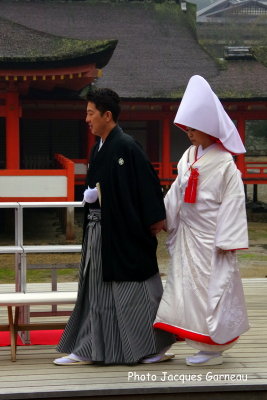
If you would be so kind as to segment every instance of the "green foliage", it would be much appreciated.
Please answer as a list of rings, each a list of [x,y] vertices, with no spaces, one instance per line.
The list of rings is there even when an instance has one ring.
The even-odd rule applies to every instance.
[[[174,92],[172,92],[169,94],[169,98],[172,99],[181,99],[183,96],[185,90],[185,86],[184,88],[180,88],[180,89]]]
[[[242,254],[239,254],[238,257],[241,260],[245,260],[262,261],[267,261],[267,255],[265,255],[258,253],[246,253]]]
[[[192,30],[195,34],[196,37],[197,35],[197,31],[196,16],[197,8],[195,4],[190,2],[187,2],[187,9],[185,17],[186,17],[187,22],[191,28]]]
[[[27,283],[36,283],[51,282],[51,270],[28,270],[27,275]],[[77,269],[61,269],[57,271],[58,278],[58,282],[72,282],[70,281],[76,282],[78,279],[78,273]],[[9,284],[15,282],[15,272],[14,268],[6,267],[0,267],[0,284]]]
[[[252,46],[252,52],[257,60],[267,67],[267,44],[265,45]]]
[[[14,268],[12,268],[0,267],[0,284],[11,283],[13,283],[15,280],[15,272]]]
[[[154,8],[156,12],[156,17],[158,21],[163,23],[166,24],[166,21],[171,20],[179,24],[181,21],[181,16],[182,12],[179,5],[167,2],[166,1],[162,2],[158,2],[156,1],[154,5]]]
[[[261,243],[266,243],[267,238],[267,234],[266,225],[265,223],[260,224],[251,222],[249,225],[249,237],[250,241],[258,241]]]

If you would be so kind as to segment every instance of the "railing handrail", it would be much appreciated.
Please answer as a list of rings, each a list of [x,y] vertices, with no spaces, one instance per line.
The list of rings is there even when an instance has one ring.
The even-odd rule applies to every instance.
[[[30,248],[30,252],[34,252],[35,248],[37,253],[40,249],[40,245],[24,246],[23,241],[23,209],[28,208],[49,208],[56,207],[54,208],[80,207],[84,206],[82,202],[72,202],[65,201],[63,202],[6,202],[0,203],[0,208],[15,208],[15,242],[13,246],[0,246],[0,253],[5,254],[3,253],[15,254],[16,256],[15,264],[16,270],[16,291],[26,291],[27,271],[26,259],[27,249]],[[51,248],[51,252],[55,251],[60,253],[71,249],[75,252],[80,251],[80,246],[62,245],[50,245],[46,248]]]
[[[53,176],[54,175],[65,175],[65,172],[64,172],[67,168],[58,169],[52,168],[48,169],[0,169],[0,176],[32,176],[30,175],[36,176],[36,175],[40,176],[45,175],[45,176],[49,175]]]
[[[82,202],[74,201],[52,202],[21,202],[21,201],[16,204],[20,205],[23,208],[30,208],[34,206],[34,208],[37,207],[35,208],[58,207],[80,207],[84,206]],[[0,202],[0,206],[1,208],[1,204]]]

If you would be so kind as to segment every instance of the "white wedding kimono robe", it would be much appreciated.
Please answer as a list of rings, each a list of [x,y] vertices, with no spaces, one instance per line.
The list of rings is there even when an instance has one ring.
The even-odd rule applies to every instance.
[[[191,346],[201,350],[222,351],[232,346],[236,338],[249,328],[243,290],[238,268],[235,251],[228,251],[221,255],[217,249],[231,250],[248,248],[247,224],[245,206],[244,190],[241,178],[231,155],[219,144],[213,144],[206,149],[206,153],[195,162],[197,149],[194,145],[185,152],[178,165],[178,176],[165,197],[165,203],[167,215],[168,247],[172,260],[166,284],[155,322],[154,327],[169,331],[185,339]],[[199,174],[198,181],[196,202],[192,204],[183,201],[185,191],[190,173],[190,165],[198,169]]]

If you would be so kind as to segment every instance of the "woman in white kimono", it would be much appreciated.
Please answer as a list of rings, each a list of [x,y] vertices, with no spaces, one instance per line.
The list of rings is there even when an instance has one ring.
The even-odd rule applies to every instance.
[[[244,153],[245,149],[235,126],[224,110],[222,105],[204,78],[196,75],[190,79],[176,116],[174,123],[187,133],[192,145],[184,154],[178,164],[178,176],[165,197],[165,203],[167,214],[168,249],[172,260],[163,296],[158,311],[154,327],[168,331],[186,340],[189,345],[201,351],[185,359],[188,365],[214,365],[223,363],[222,352],[232,346],[241,334],[247,331],[249,327],[242,285],[237,264],[235,250],[248,248],[247,225],[244,190],[240,174],[233,160],[232,154]]]

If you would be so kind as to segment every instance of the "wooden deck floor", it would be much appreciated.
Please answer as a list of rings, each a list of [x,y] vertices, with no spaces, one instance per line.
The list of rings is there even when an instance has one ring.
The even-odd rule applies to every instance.
[[[10,361],[10,347],[0,347],[0,399],[82,399],[105,399],[109,397],[113,399],[131,399],[135,397],[142,399],[194,399],[203,400],[212,395],[212,400],[221,399],[235,400],[240,399],[258,400],[267,399],[267,279],[245,279],[243,282],[251,325],[251,329],[241,337],[238,343],[224,355],[224,365],[198,368],[186,366],[184,360],[187,355],[195,352],[184,343],[176,343],[172,349],[176,356],[174,360],[165,363],[149,365],[123,366],[92,366],[58,367],[52,364],[52,360],[58,356],[54,346],[22,346],[18,348],[16,364]]]

